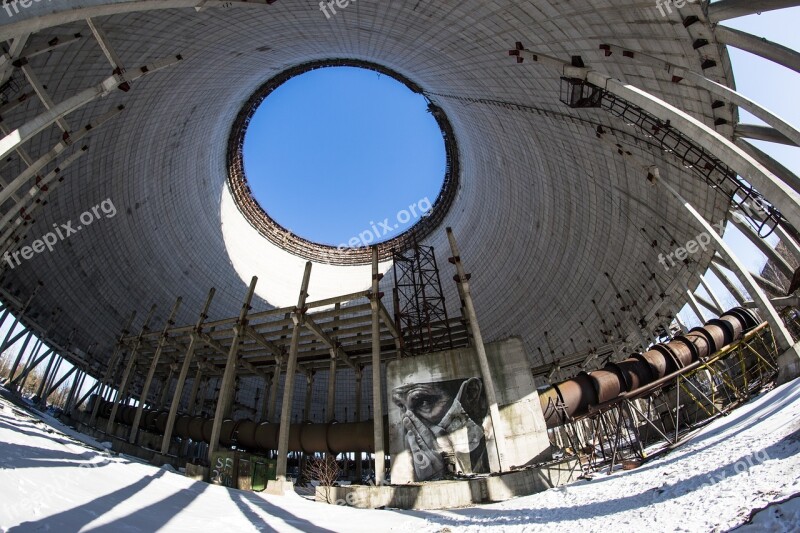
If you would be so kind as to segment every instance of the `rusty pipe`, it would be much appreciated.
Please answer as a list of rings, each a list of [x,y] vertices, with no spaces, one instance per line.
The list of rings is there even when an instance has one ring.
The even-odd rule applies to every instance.
[[[359,422],[343,423],[332,422],[323,424],[307,423],[296,423],[290,425],[289,450],[308,453],[327,453],[374,452],[373,420]],[[280,424],[264,422],[258,423],[248,419],[236,421],[227,418],[223,422],[220,438],[220,445],[230,448],[234,443],[240,448],[263,451],[276,450]],[[210,442],[213,423],[211,418],[181,415],[176,417],[173,435],[185,439],[190,439],[196,442]],[[144,409],[142,418],[141,429],[156,434],[164,434],[169,414],[164,411]],[[128,426],[132,424],[137,407],[124,405],[118,408],[115,422]],[[99,416],[107,418],[111,415],[113,403],[93,395],[91,402],[102,402],[98,410]],[[385,445],[388,450],[388,432]],[[388,426],[388,421],[384,420],[384,424]]]
[[[573,418],[587,414],[591,407],[611,401],[628,392],[645,386],[711,355],[737,340],[760,324],[760,318],[751,310],[738,307],[728,311],[719,318],[708,321],[704,326],[692,329],[689,333],[676,337],[668,343],[655,345],[643,354],[637,354],[619,363],[609,363],[602,369],[590,373],[582,372],[573,378],[551,386],[539,395],[541,408],[548,428],[556,427]]]

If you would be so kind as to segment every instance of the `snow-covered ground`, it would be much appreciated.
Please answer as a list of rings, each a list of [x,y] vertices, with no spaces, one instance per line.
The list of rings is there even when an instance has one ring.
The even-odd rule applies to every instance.
[[[0,406],[0,531],[235,531],[457,531],[486,529],[525,531],[725,531],[753,519],[741,529],[748,531],[800,531],[800,415],[800,381],[795,381],[760,397],[702,430],[682,447],[635,470],[607,475],[504,503],[450,511],[360,510],[314,503],[295,495],[280,497],[237,491],[188,480],[181,475],[126,459],[86,445],[17,410],[3,399]],[[63,426],[49,419],[56,429],[67,431]]]

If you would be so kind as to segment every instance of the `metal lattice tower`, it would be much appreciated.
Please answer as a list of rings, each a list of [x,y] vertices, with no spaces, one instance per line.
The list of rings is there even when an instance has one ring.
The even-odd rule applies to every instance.
[[[395,284],[394,291],[395,319],[402,334],[405,351],[413,355],[418,355],[453,348],[452,334],[448,318],[445,299],[441,284],[434,248],[420,245],[415,240],[414,247],[404,252],[393,251]]]

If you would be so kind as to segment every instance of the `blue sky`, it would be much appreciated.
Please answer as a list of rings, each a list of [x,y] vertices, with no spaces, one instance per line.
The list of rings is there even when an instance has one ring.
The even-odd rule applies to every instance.
[[[427,101],[390,77],[368,70],[350,67],[332,67],[311,71],[288,81],[273,92],[256,112],[247,131],[244,151],[247,179],[258,202],[277,222],[301,236],[320,243],[340,245],[389,217],[391,232],[379,227],[382,240],[388,240],[415,222],[414,218],[403,224],[396,219],[399,212],[427,197],[433,203],[441,189],[445,168],[444,142],[438,124],[427,111]]]

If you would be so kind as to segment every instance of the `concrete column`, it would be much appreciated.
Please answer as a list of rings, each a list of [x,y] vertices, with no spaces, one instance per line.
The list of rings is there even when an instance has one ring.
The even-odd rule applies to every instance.
[[[274,423],[279,423],[280,419],[280,413],[277,412],[277,399],[280,382],[282,359],[277,357],[276,358],[272,384],[270,388],[269,407],[268,414],[269,418],[267,419]]]
[[[45,399],[49,398],[77,369],[76,367],[72,367],[72,368],[50,386],[47,390],[46,394]],[[54,377],[58,374],[54,371]]]
[[[48,381],[50,374],[52,368],[54,363],[59,356],[54,353],[50,358],[40,382],[35,396],[38,400],[37,402],[40,406],[42,403],[42,396],[44,393],[47,381]]]
[[[271,381],[267,375],[263,376],[264,386],[262,393],[261,402],[261,415],[260,419],[262,423],[268,421],[269,413],[269,403],[270,397]]]
[[[716,263],[712,261],[710,267],[717,277],[735,299],[738,305],[740,305],[747,301],[747,300],[740,290],[734,285],[728,277]]]
[[[372,247],[372,288],[370,296],[372,319],[371,339],[372,343],[372,357],[371,361],[372,375],[373,416],[375,472],[375,482],[379,487],[385,480],[385,457],[384,442],[382,381],[380,314],[380,300],[379,283],[383,276],[379,273],[378,254],[377,247]]]
[[[18,353],[16,358],[10,370],[9,376],[9,380],[13,379],[20,362],[32,336],[33,336],[33,331],[29,331],[25,339],[21,348]]]
[[[196,416],[198,393],[202,379],[202,368],[198,367],[193,380],[192,387],[187,405],[187,409],[189,416]]]
[[[129,436],[129,442],[135,445],[138,430],[146,403],[148,402],[148,397],[151,385],[160,360],[160,356],[167,341],[169,336],[169,330],[174,324],[174,320],[182,302],[182,298],[178,297],[173,307],[165,324],[158,342],[157,347],[151,361],[150,367],[141,391],[139,402]]]
[[[328,377],[327,392],[326,413],[325,422],[332,422],[335,418],[336,377],[337,367],[336,351],[331,348],[330,353],[329,372]]]
[[[754,35],[722,25],[717,25],[714,29],[714,36],[719,43],[728,45],[748,52],[800,73],[800,53],[787,47]],[[749,2],[755,6],[759,4]]]
[[[290,350],[287,362],[286,373],[281,411],[276,468],[278,491],[282,493],[285,488],[287,468],[288,445],[294,389],[294,383],[296,374],[299,343],[305,312],[305,304],[308,294],[307,293],[312,265],[309,260],[305,266],[298,303],[292,317],[294,324],[290,345]]]
[[[464,301],[464,306],[467,313],[468,326],[474,340],[485,391],[489,405],[492,427],[498,460],[499,471],[506,470],[505,460],[505,436],[499,409],[494,382],[480,329],[478,323],[477,316],[471,294],[469,281],[470,277],[465,271],[457,244],[451,228],[447,228],[447,233],[453,256],[451,260],[457,268],[457,282],[461,287],[461,291]]]
[[[751,0],[721,0],[714,3],[709,3],[706,7],[709,22],[716,23],[721,21],[769,11],[797,6],[798,4],[797,0],[760,0],[756,3]]]
[[[355,372],[355,421],[359,423],[362,419],[362,388],[363,368],[360,365]],[[363,474],[363,453],[358,451],[355,455],[356,459],[355,474],[358,482],[361,482]]]
[[[703,287],[711,299],[711,300],[719,311],[720,316],[726,311],[725,306],[720,300],[711,287],[702,276],[699,276],[700,283]]]
[[[238,353],[239,345],[244,335],[247,322],[247,317],[258,278],[253,276],[237,321],[233,328],[234,333],[227,359],[216,407],[212,430],[211,440],[208,451],[209,461],[219,447],[219,440],[224,419],[229,416],[235,390],[236,370],[238,363]]]
[[[170,365],[170,370],[165,380],[164,380],[162,388],[160,392],[158,403],[158,409],[163,409],[166,403],[168,394],[170,390],[173,377],[176,366],[174,363]]]
[[[18,376],[14,380],[9,386],[16,387],[20,394],[24,388],[25,383],[28,377],[35,368],[54,351],[52,349],[48,349],[45,353],[37,358],[35,358],[33,354],[28,364],[24,371]]]
[[[127,396],[127,391],[135,365],[143,335],[147,332],[156,308],[156,304],[153,304],[148,314],[132,349],[113,403],[109,419],[106,428],[106,433],[113,434],[114,423],[117,411],[120,404]]]
[[[732,224],[744,234],[746,238],[760,250],[778,269],[791,282],[794,275],[794,270],[791,266],[766,240],[761,238],[750,225],[739,219],[735,215],[731,219]]]
[[[181,367],[177,380],[171,403],[165,432],[162,441],[161,453],[165,455],[168,451],[176,418],[186,379],[194,357],[194,353],[198,342],[198,336],[202,331],[203,324],[207,317],[210,306],[216,290],[212,287],[209,292],[203,308],[193,331],[190,337],[190,342]],[[189,408],[193,405],[197,392],[201,371],[198,367],[197,375],[189,401]]]
[[[104,387],[110,390],[109,384],[115,370],[122,357],[124,348],[123,339],[129,332],[129,330],[136,315],[136,311],[133,311],[121,332],[113,353],[109,360],[108,365],[100,382],[98,392],[101,397],[104,392]],[[89,422],[90,427],[95,425],[100,405],[100,401],[94,403]]]
[[[309,371],[306,375],[306,390],[304,407],[304,411],[305,421],[312,422],[310,411],[311,413],[311,408],[313,389],[314,376],[313,372]]]
[[[99,382],[95,382],[95,383],[84,395],[75,405],[74,409],[79,409],[80,407],[87,398],[98,388],[99,384]],[[83,383],[82,385],[81,383],[81,389],[82,387]]]
[[[800,353],[785,325],[766,294],[759,286],[747,269],[739,260],[730,248],[703,216],[670,185],[659,177],[658,182],[664,186],[684,207],[690,216],[695,219],[702,228],[712,239],[718,252],[730,267],[734,268],[741,281],[758,306],[761,316],[769,323],[779,354],[779,363],[780,367],[779,382],[785,382],[800,376]]]
[[[70,414],[77,395],[79,390],[78,386],[82,381],[85,375],[84,371],[79,371],[75,376],[68,396],[64,411],[69,414]]]

